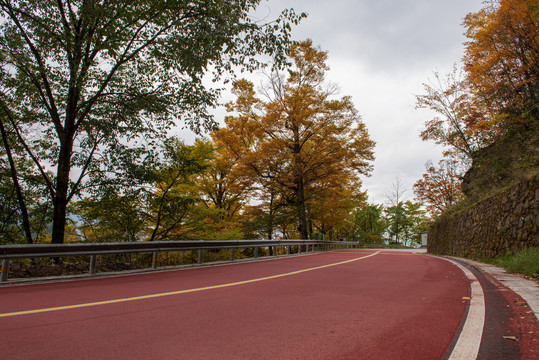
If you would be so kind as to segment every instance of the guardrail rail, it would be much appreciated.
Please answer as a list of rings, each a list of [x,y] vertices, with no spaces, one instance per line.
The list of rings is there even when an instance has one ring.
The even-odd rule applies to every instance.
[[[235,249],[248,248],[254,248],[254,257],[258,258],[258,249],[264,247],[286,247],[288,256],[291,252],[291,246],[298,246],[298,252],[302,252],[302,246],[307,251],[323,250],[355,247],[358,243],[350,242],[334,242],[314,240],[239,240],[213,241],[204,240],[200,241],[173,241],[139,242],[95,243],[47,244],[0,245],[0,258],[2,262],[0,281],[7,281],[9,273],[9,267],[12,259],[37,258],[41,257],[50,258],[73,256],[90,256],[89,269],[89,274],[96,274],[96,256],[108,254],[143,253],[152,253],[152,269],[158,269],[157,257],[160,252],[198,250],[198,264],[202,264],[203,251],[213,249],[231,249],[231,261],[234,261]]]

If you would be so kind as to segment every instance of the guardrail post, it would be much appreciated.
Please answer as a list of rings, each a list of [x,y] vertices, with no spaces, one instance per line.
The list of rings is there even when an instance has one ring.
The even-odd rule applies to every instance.
[[[254,258],[258,258],[259,247],[254,247]]]
[[[290,255],[291,251],[291,246],[287,246],[287,255]]]
[[[7,281],[8,277],[10,263],[10,259],[3,259],[2,262],[1,270],[0,281]]]
[[[96,272],[96,255],[92,255],[90,256],[89,273],[91,274],[95,274]]]
[[[152,258],[152,269],[157,269],[158,265],[158,253],[156,250],[154,253],[153,251]]]
[[[203,249],[199,249],[198,252],[198,264],[202,264],[203,260]]]
[[[235,248],[232,248],[231,251],[231,261],[234,261],[235,259]]]

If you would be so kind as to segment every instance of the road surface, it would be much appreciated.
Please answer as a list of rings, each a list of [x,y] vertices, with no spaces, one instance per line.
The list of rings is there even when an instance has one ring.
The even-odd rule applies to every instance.
[[[407,252],[360,250],[343,250],[268,260],[200,268],[104,278],[6,287],[0,288],[0,357],[7,359],[338,359],[432,359],[455,358],[454,350],[472,307],[470,280],[457,264],[435,257]],[[502,343],[508,356],[518,356],[517,345]]]

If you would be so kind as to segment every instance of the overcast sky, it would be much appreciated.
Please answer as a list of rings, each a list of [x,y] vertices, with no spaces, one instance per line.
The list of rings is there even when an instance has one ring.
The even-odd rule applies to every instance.
[[[328,52],[328,64],[331,70],[326,73],[326,80],[337,85],[340,90],[339,96],[350,95],[368,129],[370,137],[376,142],[374,168],[371,177],[364,179],[363,186],[367,191],[370,202],[383,204],[397,178],[408,191],[409,200],[413,199],[412,187],[425,171],[425,163],[430,160],[436,163],[442,158],[440,147],[420,140],[419,134],[425,121],[434,115],[424,110],[415,110],[415,96],[423,92],[422,83],[427,82],[436,69],[442,74],[450,72],[454,63],[459,64],[463,54],[464,30],[461,24],[466,14],[479,10],[482,6],[482,0],[345,0],[321,1],[303,0],[269,0],[261,2],[257,14],[273,19],[285,8],[292,8],[297,12],[306,12],[310,15],[292,30],[294,40],[313,39],[313,44]],[[216,120],[222,121],[222,112],[216,111]]]

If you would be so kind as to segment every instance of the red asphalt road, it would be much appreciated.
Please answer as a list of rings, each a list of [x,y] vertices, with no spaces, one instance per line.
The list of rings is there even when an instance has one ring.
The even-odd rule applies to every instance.
[[[374,256],[334,266],[239,285],[123,302],[44,312],[0,317],[0,357],[4,359],[367,359],[439,359],[444,357],[464,315],[466,303],[462,298],[469,296],[469,282],[458,267],[439,258],[402,252],[382,252]],[[288,273],[359,258],[374,253],[368,250],[343,251],[220,266],[87,280],[5,287],[0,289],[0,315],[21,311],[50,308],[220,285]]]

